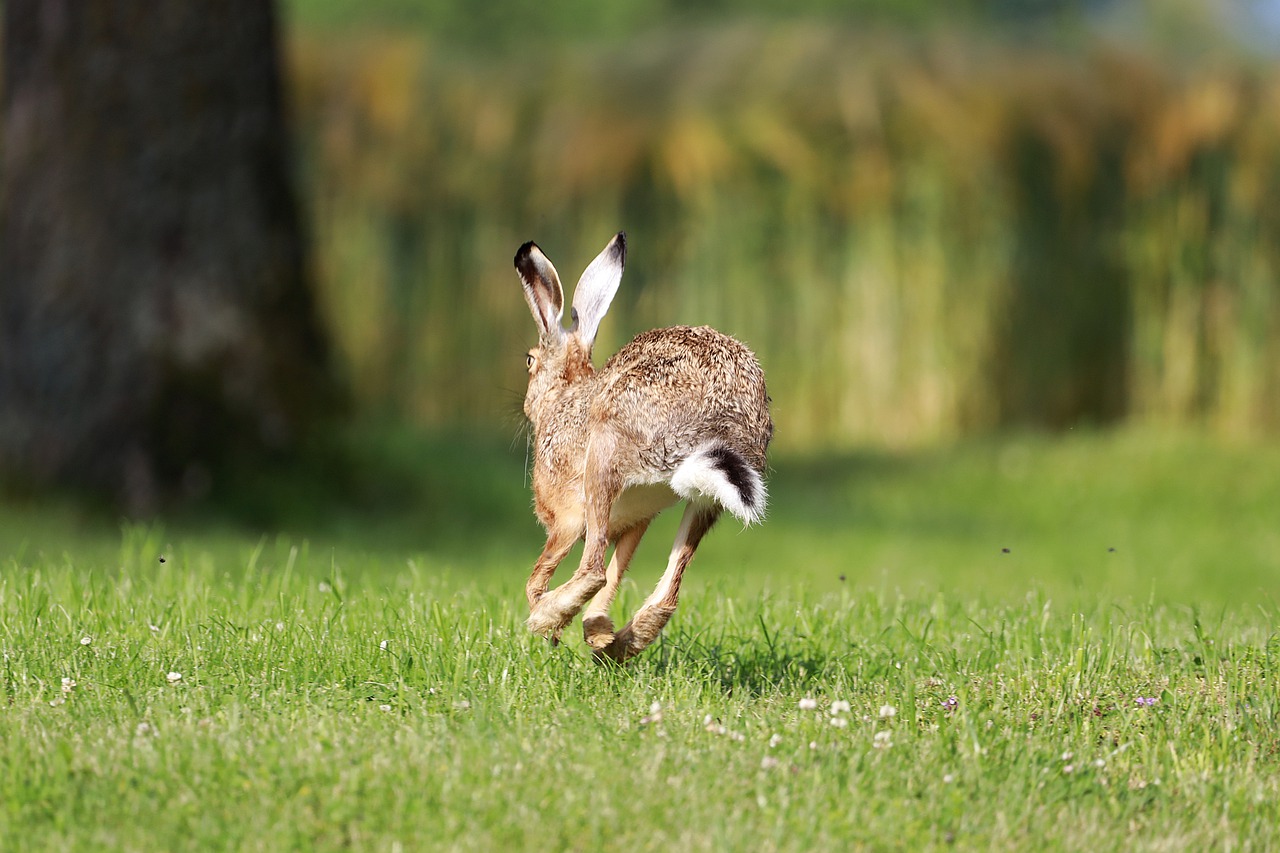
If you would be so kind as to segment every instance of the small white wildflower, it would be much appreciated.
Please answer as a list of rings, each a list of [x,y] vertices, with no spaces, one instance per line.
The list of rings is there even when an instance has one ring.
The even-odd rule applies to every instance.
[[[985,727],[988,731],[994,727],[994,720],[988,719],[985,723]]]
[[[1063,774],[1070,774],[1075,770],[1074,765],[1070,764],[1066,764],[1063,768]]]
[[[704,728],[709,727],[713,724],[714,720],[713,716],[710,714],[704,715],[703,724]]]
[[[839,717],[832,717],[830,720],[831,725],[838,728],[843,728],[847,726],[848,722],[847,718]]]
[[[761,759],[761,769],[768,770],[777,767],[780,761],[774,756],[766,755]]]
[[[151,632],[156,633],[160,631],[160,627],[154,624],[149,624],[148,627]]]
[[[954,782],[954,776],[951,774],[945,774],[942,778],[943,784],[950,784]]]
[[[329,583],[321,580],[318,584],[318,591],[322,593],[328,593],[332,591],[332,587]]]
[[[780,734],[775,733],[771,737],[769,741],[769,748],[775,748],[781,743],[783,739]]]
[[[283,632],[285,629],[285,624],[281,621],[277,621],[275,624],[275,630],[278,632]]]
[[[65,697],[60,696],[50,701],[49,706],[56,707],[65,703]]]
[[[810,750],[815,750],[817,749],[817,745],[816,741],[813,741],[809,742],[808,746]]]
[[[453,707],[458,710],[466,710],[470,709],[471,705],[470,700],[463,699],[455,702]]]
[[[170,671],[166,677],[168,683],[175,684],[182,681],[183,677],[182,673],[174,671]]]
[[[1073,752],[1067,751],[1061,754],[1061,760],[1066,762],[1070,761],[1073,757]]]
[[[851,709],[850,703],[844,700],[836,700],[831,703],[830,710],[830,714],[834,716],[843,713],[848,713]]]
[[[799,700],[799,710],[813,710],[817,708],[817,700],[808,697],[806,697]]]
[[[65,693],[70,693],[77,686],[77,682],[73,679],[69,677],[63,677],[61,680],[62,691]]]
[[[143,721],[138,723],[135,729],[135,736],[145,736],[153,733],[153,727],[147,722]]]
[[[882,719],[887,719],[895,717],[898,710],[893,706],[885,703],[879,710],[879,717]]]
[[[387,650],[388,646],[388,640],[382,640],[379,645],[380,650]]]
[[[745,735],[740,732],[732,732],[729,736],[732,741],[737,742],[745,742]]]
[[[1099,758],[1094,761],[1094,766],[1100,769],[1105,768],[1106,764],[1105,759]]]
[[[392,707],[390,704],[381,704],[379,707],[380,711],[387,712],[391,711]]]
[[[886,749],[892,746],[892,733],[887,730],[876,732],[873,738],[873,747],[877,749]]]
[[[662,706],[659,701],[655,701],[650,704],[649,713],[652,715],[660,714],[662,710]]]
[[[80,644],[83,646],[88,646],[93,642],[91,637],[87,636],[81,637]]]

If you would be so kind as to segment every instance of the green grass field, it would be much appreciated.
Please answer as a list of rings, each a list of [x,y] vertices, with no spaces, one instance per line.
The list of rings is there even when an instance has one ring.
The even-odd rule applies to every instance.
[[[1280,449],[1124,433],[1013,439],[917,453],[776,460],[770,521],[746,532],[727,522],[708,538],[688,574],[682,604],[661,642],[626,669],[594,665],[574,629],[557,648],[522,631],[523,581],[541,542],[522,479],[523,449],[479,438],[388,437],[336,497],[313,484],[263,478],[243,485],[242,512],[121,526],[61,505],[10,503],[0,522],[0,850],[525,850],[800,850],[973,848],[1128,849],[1271,849],[1280,844],[1280,628],[1273,591],[1280,567]],[[667,519],[642,546],[616,615],[638,604],[658,576],[675,519]]]

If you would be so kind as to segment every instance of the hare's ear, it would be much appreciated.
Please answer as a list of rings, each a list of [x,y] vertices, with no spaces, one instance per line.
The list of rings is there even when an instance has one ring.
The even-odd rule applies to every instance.
[[[521,279],[525,298],[538,325],[541,339],[548,341],[560,341],[563,336],[561,321],[564,300],[562,287],[557,272],[552,264],[535,243],[531,241],[522,245],[515,255],[514,264]]]
[[[619,232],[585,270],[575,289],[573,303],[573,325],[571,331],[577,334],[587,350],[591,348],[600,324],[616,293],[624,270],[626,251],[625,232]]]

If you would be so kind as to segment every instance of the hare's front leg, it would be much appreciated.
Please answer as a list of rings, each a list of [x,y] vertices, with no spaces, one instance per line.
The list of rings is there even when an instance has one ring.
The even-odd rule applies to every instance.
[[[583,616],[584,640],[594,649],[599,650],[611,644],[614,639],[614,624],[608,615],[622,578],[639,543],[651,520],[647,519],[622,533],[618,538],[606,574],[606,583],[591,600]]]
[[[608,547],[608,524],[613,502],[621,491],[620,480],[613,471],[604,468],[603,463],[588,464],[586,480],[584,485],[586,522],[584,551],[579,567],[573,576],[557,589],[542,596],[533,608],[526,624],[531,631],[557,638],[562,630],[606,583],[605,559]]]
[[[552,526],[548,531],[548,538],[543,550],[536,562],[526,585],[526,595],[531,610],[535,607],[540,599],[546,594],[550,580],[558,566],[578,539],[578,534],[574,529],[566,530]]]

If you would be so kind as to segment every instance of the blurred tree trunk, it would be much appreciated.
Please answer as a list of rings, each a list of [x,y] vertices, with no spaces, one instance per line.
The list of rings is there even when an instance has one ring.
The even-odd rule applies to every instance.
[[[265,0],[5,0],[0,175],[0,469],[8,479],[36,487],[67,486],[104,494],[131,512],[149,513],[171,498],[201,494],[231,456],[290,449],[306,422],[334,400],[325,345],[309,290],[299,214],[291,188],[273,5]]]

